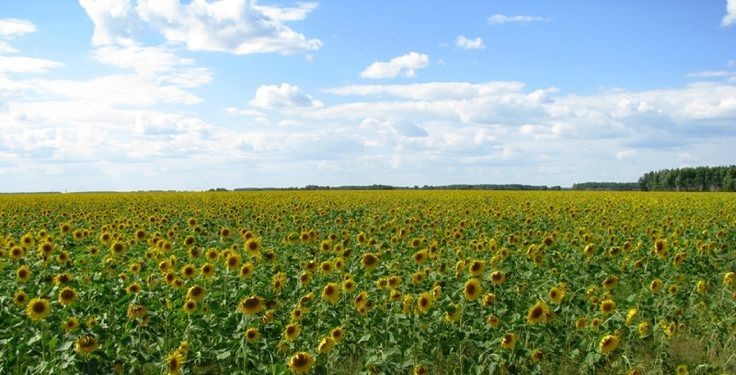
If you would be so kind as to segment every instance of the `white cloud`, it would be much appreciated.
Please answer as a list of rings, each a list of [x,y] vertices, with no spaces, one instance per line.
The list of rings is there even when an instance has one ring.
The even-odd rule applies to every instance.
[[[34,24],[27,20],[7,18],[0,18],[0,37],[8,38],[14,36],[21,35],[34,32],[37,30]]]
[[[133,44],[126,46],[106,46],[96,49],[92,56],[102,63],[109,65],[132,69],[138,74],[150,80],[158,82],[167,82],[182,87],[197,87],[212,81],[212,73],[208,68],[195,67],[192,59],[180,57],[165,47],[146,47]]]
[[[395,78],[400,75],[411,78],[416,76],[416,70],[424,68],[429,65],[430,60],[428,55],[415,52],[409,52],[407,54],[393,58],[387,62],[376,61],[359,74],[363,78],[374,79],[391,78]]]
[[[320,49],[322,43],[317,39],[310,39],[286,26],[283,22],[301,20],[317,6],[313,3],[303,4],[294,8],[286,8],[271,6],[264,7],[256,5],[254,0],[223,0],[215,2],[197,1],[182,5],[178,0],[138,0],[136,11],[139,18],[159,31],[168,41],[182,44],[191,50],[228,52],[239,55],[259,53],[271,53],[290,54]]]
[[[727,27],[736,24],[736,0],[727,0],[726,10],[726,14],[723,18],[721,23],[723,27]]]
[[[474,39],[469,39],[464,36],[465,35],[461,35],[456,38],[455,45],[460,48],[465,49],[485,49],[486,47],[482,39],[483,38],[478,37]]]
[[[136,24],[137,18],[135,14],[135,10],[130,0],[79,0],[80,5],[82,6],[94,24],[94,30],[92,38],[93,45],[98,46],[114,44],[129,44],[133,43],[132,34]]]
[[[54,116],[56,111],[63,107],[63,100],[87,103],[87,109],[92,110],[97,106],[149,106],[162,103],[177,104],[194,104],[199,103],[201,99],[175,86],[159,85],[152,83],[137,75],[110,75],[82,81],[64,80],[30,80],[8,81],[0,87],[0,97],[4,94],[18,94],[33,95],[40,99],[44,99],[60,103],[58,108],[53,111],[45,111],[40,108],[38,112],[45,116]],[[80,109],[74,107],[73,112]]]
[[[636,151],[634,150],[629,149],[625,150],[622,150],[617,152],[615,157],[619,160],[623,160],[628,159],[636,155]]]
[[[63,64],[55,61],[44,59],[19,56],[4,56],[0,55],[0,73],[42,73],[55,68],[63,66]]]
[[[254,1],[251,6],[256,9],[269,18],[277,22],[287,22],[300,21],[306,18],[308,14],[315,10],[318,6],[318,3],[310,2],[298,3],[296,7],[280,7],[260,5],[256,5]]]
[[[461,82],[431,82],[414,84],[392,85],[355,85],[332,88],[323,91],[342,96],[391,96],[401,98],[417,100],[458,99],[467,99],[480,96],[484,96],[509,92],[519,92],[525,87],[525,83],[509,81],[494,81],[492,82],[477,83]]]
[[[311,96],[302,91],[299,87],[291,85],[287,83],[283,83],[279,85],[262,85],[257,89],[254,98],[249,102],[252,106],[265,109],[273,109],[282,108],[286,109],[293,108],[318,108],[324,106],[321,102],[312,98]]]
[[[547,21],[550,19],[544,17],[525,15],[515,15],[513,16],[501,14],[497,14],[492,16],[488,17],[487,22],[492,25],[500,25],[510,23],[529,23]]]

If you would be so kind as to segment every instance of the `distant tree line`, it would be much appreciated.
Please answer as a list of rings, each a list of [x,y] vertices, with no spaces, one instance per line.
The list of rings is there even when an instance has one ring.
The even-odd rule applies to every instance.
[[[636,191],[641,190],[639,182],[585,182],[583,183],[576,183],[572,185],[572,190],[585,190],[608,191]]]
[[[729,166],[702,167],[671,169],[667,169],[649,172],[640,177],[638,181],[641,190],[648,191],[717,191],[732,192],[736,191],[736,165]]]

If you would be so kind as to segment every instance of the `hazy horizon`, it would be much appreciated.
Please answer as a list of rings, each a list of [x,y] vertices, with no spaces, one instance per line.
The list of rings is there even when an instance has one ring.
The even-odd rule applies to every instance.
[[[471,184],[518,184],[568,187],[581,182],[633,182],[646,172],[668,168],[733,165],[736,153],[736,0],[699,1],[593,2],[554,1],[392,2],[205,0],[82,0],[78,2],[8,0],[0,3],[0,192],[183,190],[387,184],[397,186]]]

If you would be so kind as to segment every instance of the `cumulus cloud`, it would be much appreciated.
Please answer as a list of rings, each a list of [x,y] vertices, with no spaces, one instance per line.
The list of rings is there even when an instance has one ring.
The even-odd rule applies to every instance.
[[[249,102],[252,106],[265,109],[273,109],[282,108],[286,109],[293,108],[318,108],[324,106],[321,102],[313,98],[298,87],[285,83],[278,85],[262,85],[257,89],[254,98]]]
[[[461,35],[456,38],[455,44],[458,48],[467,49],[485,49],[486,47],[481,37],[477,37],[473,39],[469,39],[463,35]]]
[[[521,23],[525,24],[537,22],[547,21],[550,19],[546,18],[537,16],[525,15],[512,15],[496,14],[488,17],[487,22],[492,25],[499,25],[511,23]]]
[[[736,24],[736,0],[727,0],[726,10],[726,14],[723,18],[721,23],[723,27],[727,27]]]
[[[93,45],[97,46],[113,44],[129,44],[133,43],[132,33],[137,21],[134,7],[130,0],[79,0],[80,4],[94,24],[94,30],[92,38]]]
[[[428,55],[416,52],[409,52],[407,54],[393,58],[387,62],[377,61],[373,63],[360,73],[361,78],[373,79],[394,78],[401,76],[412,78],[416,76],[416,70],[429,66],[430,60]]]

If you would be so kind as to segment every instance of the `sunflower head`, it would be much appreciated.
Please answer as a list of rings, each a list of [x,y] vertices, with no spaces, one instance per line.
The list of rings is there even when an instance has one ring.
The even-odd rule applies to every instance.
[[[288,365],[291,371],[297,374],[305,374],[309,372],[312,367],[314,363],[314,359],[309,353],[305,352],[298,352],[293,355],[289,360]]]
[[[238,307],[241,312],[248,315],[254,315],[260,312],[264,307],[264,302],[262,297],[256,296],[251,296],[244,299],[240,302]]]
[[[51,306],[49,300],[40,298],[38,297],[31,300],[26,307],[25,311],[27,316],[34,321],[39,321],[44,319],[51,314]]]
[[[464,298],[469,301],[474,301],[483,293],[483,289],[481,284],[479,280],[475,278],[471,278],[464,284],[463,293]]]
[[[259,329],[254,327],[249,327],[245,332],[244,336],[247,342],[252,343],[258,342],[260,340],[261,336]]]
[[[83,354],[88,354],[92,352],[97,349],[98,345],[97,341],[94,337],[90,335],[86,335],[78,338],[76,342],[75,348],[78,353]]]
[[[598,348],[600,352],[604,354],[612,352],[616,350],[619,344],[619,340],[618,336],[612,335],[603,336],[599,342]]]

